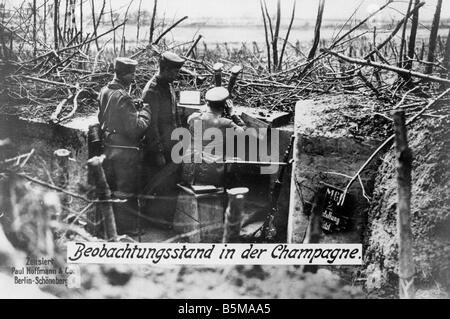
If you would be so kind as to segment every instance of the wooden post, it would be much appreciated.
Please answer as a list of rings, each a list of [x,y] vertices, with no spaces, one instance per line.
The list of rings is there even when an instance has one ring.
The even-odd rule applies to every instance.
[[[306,105],[314,108],[314,104],[312,100],[304,100],[297,103],[295,112],[294,129],[295,140],[293,152],[293,159],[294,159],[291,176],[290,204],[288,221],[287,240],[287,244],[302,244],[304,241],[304,235],[307,231],[309,222],[308,218],[304,212],[304,205],[305,203],[302,194],[302,186],[298,178],[298,172],[301,168],[302,162],[302,145],[303,137],[301,128],[299,124],[302,113],[300,109]]]
[[[187,52],[186,57],[190,57],[190,55],[194,53],[194,50],[195,50],[198,44],[202,37],[202,35],[199,35],[195,41]],[[194,58],[195,58],[195,54],[194,54]]]
[[[69,179],[69,159],[71,152],[65,149],[60,149],[53,152],[52,169],[54,181],[57,186],[63,188],[67,187]]]
[[[104,225],[104,219],[102,214],[98,207],[94,206],[87,211],[87,218],[88,222],[86,230],[95,237],[100,238],[107,238],[106,231]],[[88,165],[88,179],[89,191],[87,195],[88,199],[93,200],[97,200],[97,195],[94,177],[94,173],[95,169],[92,165]]]
[[[228,207],[226,211],[225,218],[225,222],[223,239],[223,243],[240,243],[240,235],[242,218],[242,214],[244,209],[244,205],[245,195],[249,192],[249,188],[235,188],[227,191],[229,198],[229,202]]]
[[[51,227],[51,221],[54,217],[61,216],[62,210],[60,206],[60,199],[56,196],[51,196],[50,194],[46,194],[40,201],[40,204],[37,209],[32,210],[33,215],[32,217],[35,234],[33,246],[37,250],[33,250],[45,256],[53,256],[55,251],[55,242],[53,234]],[[65,201],[68,197],[64,197]]]
[[[413,299],[415,294],[414,279],[415,270],[413,256],[413,243],[411,227],[411,215],[410,211],[411,189],[412,153],[408,145],[404,111],[400,110],[393,113],[393,117],[395,130],[395,134],[397,165],[398,199],[398,210],[397,227],[399,235],[399,294],[401,299]]]
[[[237,66],[233,66],[231,70],[231,76],[228,85],[228,90],[231,97],[233,95],[234,87],[235,87],[238,76],[240,75],[243,69],[244,68],[240,65],[235,65]]]
[[[103,152],[102,138],[102,134],[100,124],[93,124],[95,125],[90,125],[88,129],[88,157],[89,159],[97,156],[101,156]],[[90,173],[88,173],[88,184],[90,185],[94,185],[94,182],[92,177]]]
[[[326,203],[326,186],[319,189],[314,198],[310,220],[304,244],[316,244],[320,242],[320,238],[322,233],[321,224],[322,213],[324,210]],[[305,265],[302,272],[317,273],[318,267],[317,265]]]
[[[215,86],[217,87],[221,87],[222,85],[222,72],[224,65],[221,63],[215,63],[213,67],[214,72]]]
[[[96,193],[98,200],[103,201],[111,201],[111,192],[108,184],[106,178],[102,165],[104,160],[104,155],[99,157],[94,157],[88,161],[88,165],[92,172],[94,181],[95,181]],[[118,237],[114,214],[112,203],[108,202],[101,202],[96,204],[96,208],[99,214],[103,217],[107,240],[114,240]]]
[[[93,158],[97,156],[101,156],[103,150],[100,124],[90,125],[88,131],[88,159]],[[87,214],[89,222],[87,231],[96,237],[102,238],[106,237],[105,229],[103,226],[103,217],[97,209],[94,207],[89,210]],[[93,194],[95,186],[94,170],[92,166],[88,166],[87,184],[91,187],[91,191],[88,194],[89,199],[95,199],[95,194]]]
[[[52,174],[54,182],[58,187],[63,188],[67,188],[69,184],[69,158],[71,154],[70,150],[62,149],[54,151],[52,160],[51,165]],[[68,205],[69,199],[67,194],[61,194],[60,197],[61,204],[63,207]],[[68,216],[64,213],[65,209],[62,209],[59,218],[63,220]]]

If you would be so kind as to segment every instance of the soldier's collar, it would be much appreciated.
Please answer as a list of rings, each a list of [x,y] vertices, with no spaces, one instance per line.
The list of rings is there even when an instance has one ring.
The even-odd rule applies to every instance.
[[[126,86],[117,78],[114,78],[108,85],[109,88],[112,89],[121,89],[126,90]]]

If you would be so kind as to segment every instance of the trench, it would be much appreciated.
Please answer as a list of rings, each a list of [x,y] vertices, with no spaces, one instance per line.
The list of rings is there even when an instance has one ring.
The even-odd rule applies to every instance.
[[[331,187],[341,191],[345,188],[350,176],[359,169],[381,142],[370,137],[360,142],[337,132],[318,130],[323,115],[329,105],[312,100],[298,102],[295,109],[295,118],[271,129],[279,131],[278,161],[282,161],[292,135],[296,137],[293,155],[293,167],[287,169],[278,203],[278,212],[275,221],[281,240],[291,243],[302,243],[306,238],[311,209],[316,191],[322,187]],[[44,120],[5,115],[0,115],[0,139],[9,138],[15,146],[10,155],[24,154],[35,148],[37,154],[44,162],[51,163],[53,152],[58,149],[68,149],[71,153],[67,189],[76,192],[83,192],[87,186],[88,134],[89,125],[96,123],[96,114],[88,114],[76,117],[62,124],[52,124]],[[223,217],[226,207],[226,200],[215,195],[199,197],[185,192],[181,188],[177,198],[156,199],[142,212],[141,228],[145,231],[140,240],[144,242],[160,242],[198,230],[193,237],[179,237],[180,240],[189,242],[217,242],[221,240],[223,231]],[[378,160],[374,160],[349,190],[344,213],[349,222],[344,231],[330,232],[324,231],[320,242],[329,243],[362,243],[367,219],[366,215],[369,203],[365,196],[371,194],[378,164]],[[270,208],[270,196],[278,171],[268,176],[260,174],[259,170],[249,165],[241,165],[237,170],[238,181],[233,183],[233,187],[248,187],[250,191],[246,198],[244,213],[245,226],[241,231],[241,235],[246,238],[252,234],[262,225],[265,215]],[[75,212],[82,205],[75,199],[68,204]],[[167,227],[166,216],[171,214],[174,227]],[[207,226],[214,223],[219,226],[209,230]],[[45,178],[40,169],[34,168]]]

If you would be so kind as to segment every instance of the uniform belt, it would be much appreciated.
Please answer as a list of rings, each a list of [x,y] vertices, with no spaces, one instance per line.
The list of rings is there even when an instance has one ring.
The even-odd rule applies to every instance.
[[[142,150],[138,147],[128,146],[116,145],[106,144],[105,146],[110,148],[123,149],[139,151]]]

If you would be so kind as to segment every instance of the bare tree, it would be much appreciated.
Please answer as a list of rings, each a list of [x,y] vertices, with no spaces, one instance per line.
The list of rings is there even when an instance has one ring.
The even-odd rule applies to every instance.
[[[313,45],[308,56],[308,60],[312,60],[315,56],[319,44],[320,38],[320,32],[324,10],[325,0],[320,0],[319,5],[316,23],[315,30]]]
[[[158,1],[156,0],[154,0],[154,4],[153,9],[152,16],[150,24],[149,45],[153,43],[154,32],[155,28],[155,21],[156,17],[157,5]]]
[[[110,16],[112,28],[115,28],[115,21],[112,7],[112,3],[111,0],[110,1]],[[114,30],[113,35],[113,47],[114,55],[117,56],[116,41],[116,33]]]
[[[419,10],[417,10],[413,15],[412,19],[411,30],[408,48],[408,60],[406,63],[405,68],[409,70],[412,69],[413,62],[411,61],[414,59],[416,43],[417,32],[419,23]],[[417,6],[420,2],[420,0],[415,0],[415,6]]]
[[[445,49],[444,53],[443,66],[445,69],[446,70],[442,70],[441,76],[444,77],[446,77],[450,79],[450,29],[447,37]],[[443,85],[444,90],[445,89],[449,87],[450,87],[450,85],[446,84],[448,85]]]
[[[260,2],[263,20],[264,24],[265,36],[266,46],[268,58],[268,69],[270,73],[271,67],[271,57],[269,41],[268,32],[268,24],[267,24],[265,12],[264,13],[263,1],[261,0]]]
[[[33,13],[32,11],[33,17],[33,42],[34,46],[33,51],[33,56],[36,57],[37,51],[37,5],[36,0],[33,0],[33,8],[32,6]]]
[[[126,52],[126,41],[125,37],[126,23],[123,25],[121,43],[121,47],[119,53],[120,54],[124,56]],[[134,0],[131,0],[126,10],[124,18],[124,21],[126,21],[128,17],[129,10]]]
[[[85,0],[80,0],[80,5],[79,9],[80,13],[80,41],[78,42],[82,43],[83,39],[83,1]]]
[[[54,46],[55,50],[58,50],[59,48],[59,5],[59,0],[54,0],[54,9],[53,7],[54,13],[54,17],[53,21],[54,25]]]
[[[398,201],[397,206],[398,208],[397,225],[399,240],[399,291],[401,299],[414,299],[415,291],[414,280],[415,268],[413,256],[413,236],[411,228],[411,182],[413,155],[408,145],[406,124],[405,117],[405,113],[402,109],[393,114],[395,133],[396,152],[397,162],[397,187]]]
[[[43,11],[43,29],[44,43],[47,43],[47,29],[46,31],[47,25],[47,4],[48,0],[45,0],[44,2],[43,9],[44,13]]]
[[[141,12],[142,0],[140,0],[138,9],[137,20],[137,34],[136,39],[137,37],[136,43],[138,46],[139,42],[140,28]]]
[[[273,56],[274,68],[278,66],[278,62],[279,58],[278,53],[278,43],[280,27],[281,19],[281,4],[280,0],[278,0],[277,3],[277,8],[276,21],[274,35],[272,40]]]
[[[93,25],[94,29],[93,33],[95,38],[97,38],[97,31],[103,16],[106,3],[106,0],[103,0],[102,5],[98,18],[96,18],[94,0],[91,0],[92,17],[93,21]],[[101,50],[100,49],[100,47],[97,39],[95,42],[96,43],[97,51]]]
[[[70,11],[69,10],[69,0],[65,0],[65,7],[64,18],[63,35],[62,33],[63,39],[67,39],[67,24],[68,16]]]
[[[408,23],[408,21],[407,19],[403,25],[402,35],[401,39],[400,48],[399,52],[400,58],[398,62],[398,67],[403,67],[404,65],[404,56],[406,56],[406,54],[404,54],[405,49],[406,37],[406,31]],[[412,4],[414,0],[410,0],[408,6],[406,16],[409,16],[409,14],[411,10]]]
[[[434,17],[430,35],[429,46],[428,56],[427,61],[430,63],[426,65],[425,73],[430,75],[433,71],[433,63],[435,60],[435,55],[437,40],[438,33],[440,21],[440,17],[442,5],[442,0],[438,0]]]
[[[285,38],[280,56],[279,64],[278,69],[280,69],[282,68],[282,64],[283,58],[285,52],[286,46],[288,42],[290,34],[295,16],[296,6],[296,1],[294,1],[291,17],[291,18],[287,32],[287,34]]]

